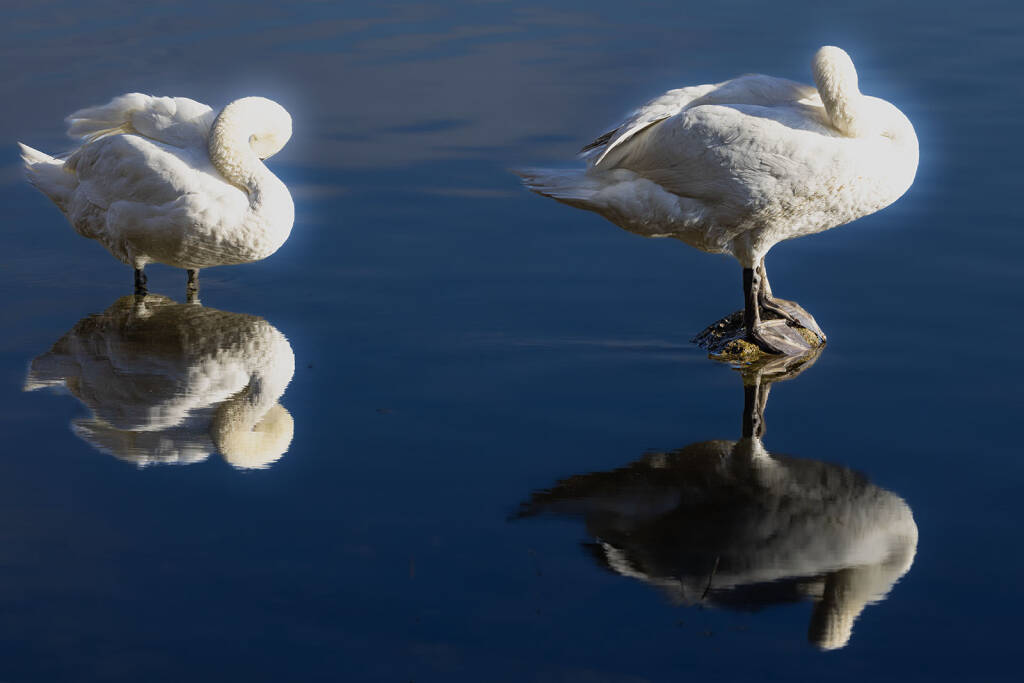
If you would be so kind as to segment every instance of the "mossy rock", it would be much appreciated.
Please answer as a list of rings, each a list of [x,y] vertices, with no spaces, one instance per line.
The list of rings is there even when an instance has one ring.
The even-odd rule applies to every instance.
[[[745,339],[744,315],[742,310],[734,312],[709,326],[696,336],[692,341],[709,352],[709,358],[742,366],[750,366],[770,363],[781,358],[798,358],[824,346],[825,339],[813,318],[794,302],[783,302],[790,308],[799,311],[799,319],[808,323],[813,329],[790,322],[780,317],[766,317],[762,324],[762,332],[772,344],[785,350],[783,354],[768,353],[755,344]]]

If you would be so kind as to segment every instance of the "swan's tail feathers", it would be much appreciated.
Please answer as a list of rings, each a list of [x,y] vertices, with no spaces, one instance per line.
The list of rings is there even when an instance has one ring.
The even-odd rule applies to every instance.
[[[26,392],[34,391],[45,388],[63,386],[64,382],[63,378],[56,379],[52,379],[42,376],[33,374],[29,374],[24,383],[22,390]]]
[[[591,208],[595,197],[605,185],[588,176],[585,169],[551,169],[533,168],[514,171],[522,178],[525,186],[532,191],[571,205],[584,208]]]
[[[65,386],[66,378],[75,376],[75,372],[80,372],[78,365],[65,354],[54,349],[36,358],[31,363],[23,387],[23,391],[34,391],[43,388]]]
[[[64,161],[55,158],[45,153],[18,142],[25,169],[26,177],[30,183],[53,201],[62,211],[66,209],[71,194],[78,185],[77,177],[65,167]]]
[[[148,107],[152,97],[139,93],[129,93],[113,98],[108,104],[78,110],[66,118],[68,136],[92,141],[109,135],[136,132],[132,123],[132,114]]]
[[[47,154],[19,142],[18,144],[22,159],[27,168],[31,169],[34,164],[55,161],[54,158]]]

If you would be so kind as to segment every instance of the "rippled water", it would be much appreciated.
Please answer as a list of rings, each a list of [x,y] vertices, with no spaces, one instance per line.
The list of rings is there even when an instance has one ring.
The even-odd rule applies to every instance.
[[[1020,412],[1021,162],[1022,11],[1012,3],[868,3],[843,8],[793,2],[690,6],[657,2],[301,4],[154,2],[139,10],[114,2],[14,4],[0,29],[6,102],[0,115],[9,143],[0,186],[7,217],[0,229],[0,423],[5,444],[0,476],[0,680],[660,681],[681,679],[1016,680],[1016,613],[1022,607],[1019,490],[1024,470],[1014,435]],[[844,46],[858,65],[862,90],[895,102],[916,125],[922,151],[917,182],[897,205],[839,230],[780,245],[770,255],[773,289],[812,310],[831,340],[818,359],[753,377],[707,360],[687,339],[741,303],[739,267],[680,244],[631,236],[597,217],[527,194],[507,168],[564,161],[632,106],[668,88],[756,71],[808,81],[810,55],[825,42]],[[288,244],[264,263],[203,271],[202,308],[184,305],[184,273],[155,265],[146,301],[129,298],[132,274],[97,245],[76,236],[51,204],[20,179],[14,140],[59,151],[66,113],[130,90],[187,96],[216,105],[246,94],[270,95],[293,113],[295,136],[269,165],[294,191],[298,220]]]

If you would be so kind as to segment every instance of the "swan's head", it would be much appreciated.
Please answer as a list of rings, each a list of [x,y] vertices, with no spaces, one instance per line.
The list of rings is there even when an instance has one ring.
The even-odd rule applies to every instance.
[[[280,151],[290,139],[292,132],[292,124],[290,115],[282,106],[266,98],[260,97],[247,97],[233,101],[224,108],[213,125],[212,133],[218,145],[223,144],[222,138],[235,139],[240,134],[247,137],[249,146],[259,158],[266,159]]]
[[[228,410],[214,430],[214,438],[217,448],[228,463],[239,469],[264,469],[281,458],[288,449],[294,434],[294,420],[288,411],[276,402],[254,426],[247,422],[239,411]]]
[[[880,491],[872,504],[856,516],[850,515],[843,531],[836,531],[840,537],[846,536],[849,558],[859,560],[858,564],[832,572],[826,577],[821,598],[815,607],[808,630],[808,640],[823,650],[835,650],[843,647],[849,642],[855,621],[866,606],[883,600],[900,578],[909,571],[915,558],[918,540],[918,529],[910,509],[903,499],[888,492]]]
[[[233,102],[228,106],[238,107],[245,117],[239,121],[239,125],[251,131],[249,142],[253,150],[260,159],[269,158],[281,150],[292,136],[292,123],[290,115],[282,106],[271,100],[261,97],[247,97]]]
[[[864,133],[868,123],[862,111],[861,101],[863,97],[859,90],[857,72],[851,59],[845,51],[835,46],[824,46],[817,51],[812,61],[812,67],[815,83],[822,101],[834,127],[846,136],[857,137]]]

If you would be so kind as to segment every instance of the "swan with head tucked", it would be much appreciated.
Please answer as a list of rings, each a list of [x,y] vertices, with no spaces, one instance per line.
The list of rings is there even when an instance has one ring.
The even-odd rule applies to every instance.
[[[863,475],[836,464],[769,453],[763,443],[766,404],[772,383],[793,378],[816,361],[820,347],[800,357],[773,358],[767,365],[745,367],[742,439],[698,442],[670,452],[653,452],[620,469],[568,476],[549,489],[537,491],[521,507],[518,518],[548,514],[582,517],[593,542],[586,546],[604,568],[663,589],[677,605],[708,604],[746,611],[810,598],[815,602],[807,638],[822,650],[838,649],[848,644],[856,619],[868,605],[882,601],[914,564],[919,534],[911,509],[901,497],[869,482]]]
[[[599,213],[623,229],[648,237],[673,237],[706,252],[732,254],[743,266],[745,337],[768,352],[800,352],[767,332],[761,318],[780,317],[825,337],[804,309],[772,296],[763,262],[769,249],[780,241],[827,230],[884,208],[904,194],[913,182],[918,162],[918,142],[910,121],[891,103],[860,93],[855,65],[843,50],[826,45],[814,55],[812,66],[816,88],[784,79],[752,74],[720,83],[672,90],[646,104],[616,129],[598,138],[582,151],[589,159],[586,168],[574,170],[532,169],[520,172],[529,189],[567,204]]]
[[[25,385],[26,390],[63,386],[89,409],[92,417],[75,419],[71,426],[76,435],[99,450],[142,466],[157,463],[189,464],[205,460],[215,450],[236,468],[266,468],[285,454],[292,440],[294,423],[290,413],[278,402],[295,373],[295,357],[286,337],[267,321],[256,316],[221,311],[192,304],[179,304],[161,295],[123,296],[106,310],[82,319],[46,352],[32,361]]]
[[[253,262],[271,255],[286,241],[294,221],[294,205],[285,184],[268,170],[262,161],[281,150],[291,136],[291,117],[280,105],[262,97],[248,97],[231,102],[219,112],[187,98],[150,96],[132,92],[115,98],[106,105],[79,110],[68,117],[68,134],[84,142],[61,160],[20,144],[28,180],[59,207],[79,234],[98,241],[122,262],[135,268],[136,289],[145,292],[144,266],[154,261],[188,270],[188,292],[197,291],[199,268]]]

